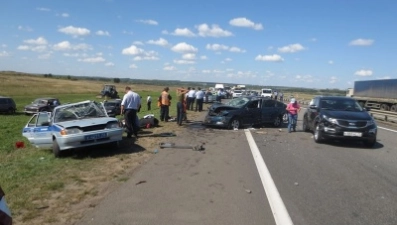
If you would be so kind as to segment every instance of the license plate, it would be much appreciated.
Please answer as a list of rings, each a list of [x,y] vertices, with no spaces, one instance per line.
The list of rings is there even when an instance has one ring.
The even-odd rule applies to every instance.
[[[362,136],[362,133],[358,132],[344,132],[344,136],[360,137]]]
[[[107,133],[98,133],[100,134],[96,134],[88,135],[84,137],[86,141],[91,140],[106,138],[107,137]]]

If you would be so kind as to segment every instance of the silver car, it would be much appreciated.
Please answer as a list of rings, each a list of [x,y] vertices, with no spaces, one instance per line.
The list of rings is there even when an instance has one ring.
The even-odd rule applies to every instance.
[[[28,139],[32,145],[41,148],[52,148],[53,152],[56,157],[60,157],[62,152],[65,150],[96,145],[108,143],[114,143],[118,147],[118,142],[122,140],[123,129],[120,127],[117,119],[108,116],[102,103],[90,101],[81,102],[57,106],[52,112],[40,112],[33,115],[22,131],[22,135]]]

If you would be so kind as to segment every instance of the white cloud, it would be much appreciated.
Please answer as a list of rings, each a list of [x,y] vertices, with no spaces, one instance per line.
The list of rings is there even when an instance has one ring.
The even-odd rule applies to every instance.
[[[258,55],[255,59],[255,60],[260,61],[264,61],[277,62],[281,62],[285,60],[279,55],[275,54],[271,55]]]
[[[316,79],[311,75],[296,75],[296,77],[295,78],[301,82],[313,83],[314,82],[318,80]]]
[[[105,65],[105,66],[110,67],[114,66],[115,64],[111,62],[107,62]]]
[[[138,68],[135,64],[131,64],[129,67],[129,68],[134,69]]]
[[[371,76],[373,75],[373,71],[371,70],[365,70],[361,69],[363,70],[359,70],[355,72],[355,75],[360,76],[365,76],[363,77],[367,76]]]
[[[2,49],[3,48],[6,48],[8,46],[5,44],[1,44]]]
[[[163,46],[168,46],[169,42],[168,44],[168,41],[162,38],[161,38],[157,40],[151,40],[147,41],[148,44],[152,44],[161,46],[165,47]]]
[[[6,57],[10,55],[9,53],[5,51],[1,51],[0,53],[0,57]]]
[[[106,60],[102,57],[95,57],[91,58],[88,58],[80,59],[77,61],[91,63],[96,63],[103,62]]]
[[[129,35],[133,35],[133,33],[134,32],[130,31],[123,30],[122,33],[125,34]]]
[[[162,69],[168,71],[175,71],[176,69],[176,67],[172,66],[166,66]]]
[[[190,60],[174,60],[172,61],[176,64],[195,64],[195,62]]]
[[[45,51],[47,48],[47,46],[43,45],[34,46],[22,45],[20,46],[18,46],[17,49],[20,50],[28,51],[41,52]]]
[[[196,27],[200,36],[205,37],[226,37],[233,36],[233,35],[230,31],[224,30],[218,26],[219,25],[213,24],[210,28],[210,26],[206,24],[202,24],[197,26]]]
[[[175,52],[182,53],[194,53],[198,51],[198,49],[193,46],[188,44],[184,42],[180,42],[182,43],[179,43],[172,47],[171,50]]]
[[[96,33],[96,35],[103,36],[110,36],[109,32],[107,31],[98,30]]]
[[[330,61],[329,59],[328,64],[332,64],[331,65],[335,63],[331,60]]]
[[[40,37],[36,39],[34,39],[24,40],[23,42],[28,44],[37,45],[45,45],[47,44],[47,40],[45,38],[41,37]]]
[[[331,78],[330,76],[330,80],[329,83],[333,84],[337,82],[338,80],[338,78],[334,76],[332,76]]]
[[[33,29],[27,26],[25,26],[25,27],[20,25],[19,27],[18,25],[18,30],[30,32],[34,30]]]
[[[187,53],[183,55],[182,54],[182,59],[189,60],[194,60],[196,57],[197,56],[193,53]]]
[[[374,40],[370,39],[357,39],[352,41],[348,44],[351,46],[369,46],[373,44],[374,42]]]
[[[250,20],[246,18],[241,17],[239,18],[235,18],[229,21],[229,24],[233,26],[242,27],[252,28],[256,30],[262,30],[263,28],[262,24],[258,23],[255,23]]]
[[[311,38],[310,41],[312,42],[316,42],[318,40],[315,38]]]
[[[239,47],[232,47],[228,50],[231,52],[242,53],[246,52],[246,50],[238,48]]]
[[[51,52],[47,52],[49,53],[42,54],[37,57],[40,59],[49,59],[51,57],[52,53]]]
[[[68,35],[71,35],[75,37],[81,36],[85,36],[90,34],[90,30],[85,28],[81,28],[72,26],[67,26],[69,27],[65,27],[58,29],[58,31],[64,33]]]
[[[68,41],[64,41],[59,43],[58,43],[52,46],[53,49],[59,51],[65,51],[69,50],[80,51],[80,50],[82,51],[91,50],[92,48],[90,45],[82,43],[81,44],[73,45]]]
[[[224,59],[224,61],[232,61],[232,59],[231,58],[228,58]]]
[[[278,49],[279,52],[286,53],[293,53],[304,50],[306,49],[300,44],[298,42],[297,44],[293,44],[279,48]]]
[[[144,53],[145,51],[143,49],[136,47],[138,46],[132,45],[131,46],[122,50],[122,54],[127,55],[139,55]]]
[[[207,60],[208,59],[207,56],[204,55],[199,57],[201,58],[199,59],[203,60]]]
[[[173,33],[171,33],[172,35],[179,36],[192,37],[197,36],[194,33],[187,28],[179,28],[175,29]],[[167,31],[164,32],[168,33]]]
[[[61,16],[62,17],[66,18],[70,16],[69,15],[68,13],[62,13]]]
[[[135,61],[141,61],[145,60],[150,61],[159,60],[159,58],[157,56],[148,54],[147,55],[141,56],[136,56],[132,59]]]
[[[154,20],[149,20],[151,19],[147,20],[136,20],[136,22],[138,22],[150,25],[158,25],[158,22]]]

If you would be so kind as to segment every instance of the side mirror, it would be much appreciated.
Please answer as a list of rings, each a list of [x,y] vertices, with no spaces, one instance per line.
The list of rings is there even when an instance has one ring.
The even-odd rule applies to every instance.
[[[367,111],[371,111],[372,110],[368,107],[363,107],[363,110]]]
[[[317,109],[317,106],[315,105],[310,105],[309,108],[312,109]]]

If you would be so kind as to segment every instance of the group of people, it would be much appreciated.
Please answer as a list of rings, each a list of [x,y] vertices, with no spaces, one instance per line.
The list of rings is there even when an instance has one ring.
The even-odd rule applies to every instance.
[[[183,88],[177,88],[177,102],[176,106],[177,110],[177,116],[176,120],[178,125],[181,126],[183,120],[186,120],[186,114],[187,110],[193,110],[201,112],[203,109],[203,105],[205,92],[198,87],[196,92],[195,88],[188,87],[187,89]],[[125,94],[121,103],[121,116],[124,116],[127,134],[127,138],[131,138],[133,134],[137,139],[139,128],[139,120],[137,120],[137,112],[139,112],[141,105],[141,98],[137,93],[132,91],[128,85],[125,89],[126,94]],[[168,122],[169,118],[169,108],[171,104],[172,97],[169,93],[169,88],[165,87],[158,98],[158,105],[160,108],[160,121]],[[295,98],[292,98],[286,109],[288,113],[288,132],[296,131],[296,127],[297,117],[300,110],[300,107]],[[150,95],[147,99],[147,106],[148,110],[151,110],[151,104],[152,100]],[[274,99],[280,98],[281,102],[283,97],[282,93],[278,96],[278,92],[274,92]]]
[[[273,93],[271,97],[272,98],[276,100],[282,101],[284,100],[283,97],[284,96],[283,92],[279,92],[276,90],[274,91],[273,92]]]

